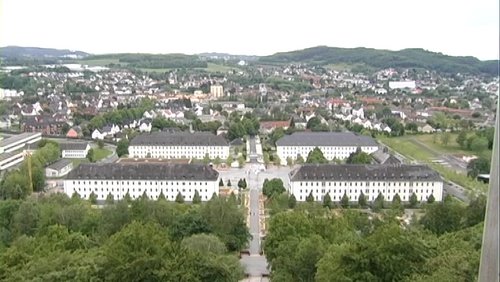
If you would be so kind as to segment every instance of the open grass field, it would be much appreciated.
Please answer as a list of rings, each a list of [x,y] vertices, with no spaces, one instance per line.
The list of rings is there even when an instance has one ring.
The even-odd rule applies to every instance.
[[[120,63],[118,59],[108,58],[104,59],[100,59],[78,60],[77,62],[83,65],[96,66],[105,66],[109,64],[118,64]],[[124,64],[122,63],[121,63],[122,65]]]
[[[112,151],[111,151],[107,149],[94,148],[94,152],[96,161],[102,160],[103,159],[112,154]]]
[[[416,136],[391,137],[381,136],[376,138],[393,150],[410,159],[413,160],[430,165],[434,169],[439,172],[444,179],[454,182],[463,187],[473,191],[487,191],[488,185],[471,178],[464,173],[460,173],[452,169],[436,163],[432,163],[432,160],[437,159],[444,154],[461,154],[472,155],[474,152],[462,150],[455,141],[457,135],[452,135],[449,143],[446,147],[438,142],[434,143],[433,135],[418,135]],[[491,155],[491,151],[486,151],[482,153]],[[415,142],[415,139],[421,142],[422,143]]]
[[[89,162],[88,159],[72,159],[73,168],[79,167],[78,166],[82,163],[87,163]]]
[[[393,150],[405,156],[415,160],[427,162],[431,160],[437,156],[428,151],[424,150],[419,146],[411,141],[406,137],[391,137],[381,136],[376,138],[389,147]]]

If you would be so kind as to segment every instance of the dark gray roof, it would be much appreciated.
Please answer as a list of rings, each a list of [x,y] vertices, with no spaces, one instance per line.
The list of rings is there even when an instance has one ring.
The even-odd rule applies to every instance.
[[[61,159],[55,162],[50,165],[46,167],[52,169],[53,169],[58,171],[72,163],[72,161],[68,159]]]
[[[88,144],[89,143],[83,142],[62,142],[60,143],[59,143],[61,151],[62,150],[85,150]]]
[[[277,141],[276,144],[278,146],[378,146],[375,140],[369,136],[359,135],[349,132],[297,132],[290,135],[286,135]]]
[[[19,155],[17,154],[22,153],[22,151],[18,151],[20,150],[16,151],[10,152],[5,152],[1,154],[0,155],[0,161],[3,161],[14,156]]]
[[[33,136],[38,135],[41,137],[41,133],[37,133],[25,132],[27,133],[23,133],[16,135],[14,135],[8,138],[6,138],[0,141],[0,147],[6,147],[14,143],[24,139],[27,138],[33,138]]]
[[[140,135],[133,139],[130,143],[130,145],[149,146],[228,146],[227,141],[221,136],[217,136],[211,133],[207,132],[197,132],[193,133],[185,132],[155,132],[153,133]]]
[[[429,167],[425,165],[368,165],[346,164],[342,165],[328,164],[317,165],[311,164],[307,164],[290,173],[291,181],[316,181],[329,180],[352,181],[400,181],[404,180],[419,181],[437,181],[441,180],[440,175]]]
[[[195,164],[180,164],[158,163],[119,163],[97,164],[90,164],[81,164],[67,175],[66,179],[95,179],[142,180],[210,180],[214,181],[218,179],[219,173],[211,167],[207,165]]]

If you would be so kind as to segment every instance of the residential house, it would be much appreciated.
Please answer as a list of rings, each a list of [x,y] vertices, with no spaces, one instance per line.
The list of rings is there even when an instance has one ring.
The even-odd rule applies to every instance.
[[[60,143],[59,143],[61,151],[62,157],[63,158],[82,158],[80,159],[86,158],[87,154],[91,147],[90,147],[89,143],[83,142],[62,142]]]
[[[45,172],[46,177],[60,177],[64,176],[70,172],[73,168],[73,164],[71,160],[65,159],[61,159],[46,167]]]

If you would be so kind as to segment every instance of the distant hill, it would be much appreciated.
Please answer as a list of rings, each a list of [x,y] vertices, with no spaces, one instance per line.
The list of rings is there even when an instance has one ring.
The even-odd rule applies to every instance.
[[[216,59],[237,60],[254,61],[258,59],[259,58],[258,56],[250,55],[235,55],[226,53],[208,52],[206,53],[202,53],[198,54],[199,56],[203,58]]]
[[[45,58],[83,58],[89,56],[90,54],[80,51],[76,51],[64,49],[41,48],[37,47],[31,47],[9,46],[4,47],[0,47],[0,57],[4,58],[25,57],[36,58],[40,59]]]
[[[423,49],[405,49],[398,51],[394,51],[365,48],[341,48],[321,46],[295,51],[278,53],[272,55],[258,58],[261,63],[312,63],[321,65],[336,64],[362,64],[376,68],[422,68],[449,73],[466,73],[479,74],[498,75],[498,60],[482,61],[472,56],[462,57],[449,56],[441,53],[430,52]]]

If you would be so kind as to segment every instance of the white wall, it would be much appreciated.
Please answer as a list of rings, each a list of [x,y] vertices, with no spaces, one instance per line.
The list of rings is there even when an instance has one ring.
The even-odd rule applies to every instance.
[[[313,150],[316,146],[277,146],[277,154],[281,161],[281,165],[286,165],[288,156],[295,161],[297,159],[297,155],[301,155],[304,160],[306,160],[309,152]],[[318,146],[327,160],[339,159],[342,160],[348,158],[350,154],[355,152],[359,146]],[[362,146],[361,149],[364,153],[370,154],[378,150],[378,146]]]
[[[291,181],[289,192],[295,195],[297,201],[304,201],[312,190],[316,201],[322,201],[324,196],[329,192],[332,201],[340,201],[345,192],[351,201],[357,201],[362,190],[368,202],[375,200],[380,191],[384,195],[385,201],[392,201],[395,194],[399,195],[402,201],[409,201],[410,196],[415,193],[419,201],[426,201],[428,197],[432,194],[436,201],[442,201],[443,193],[443,182],[439,181],[417,181],[413,182],[405,181],[317,181]]]
[[[71,197],[75,191],[84,199],[88,199],[92,191],[96,195],[98,200],[105,200],[110,192],[113,195],[115,200],[123,199],[128,190],[132,200],[142,196],[145,190],[149,198],[157,200],[162,190],[167,200],[174,201],[177,195],[180,191],[186,201],[191,201],[196,189],[201,197],[202,201],[210,200],[214,192],[218,195],[219,193],[218,179],[214,181],[172,180],[101,180],[80,180],[68,179],[64,181],[64,192]]]
[[[185,158],[192,158],[203,159],[208,152],[211,159],[214,159],[218,157],[221,159],[227,159],[229,155],[229,146],[129,146],[129,156],[133,158],[146,158],[148,155],[152,158],[176,159]]]

